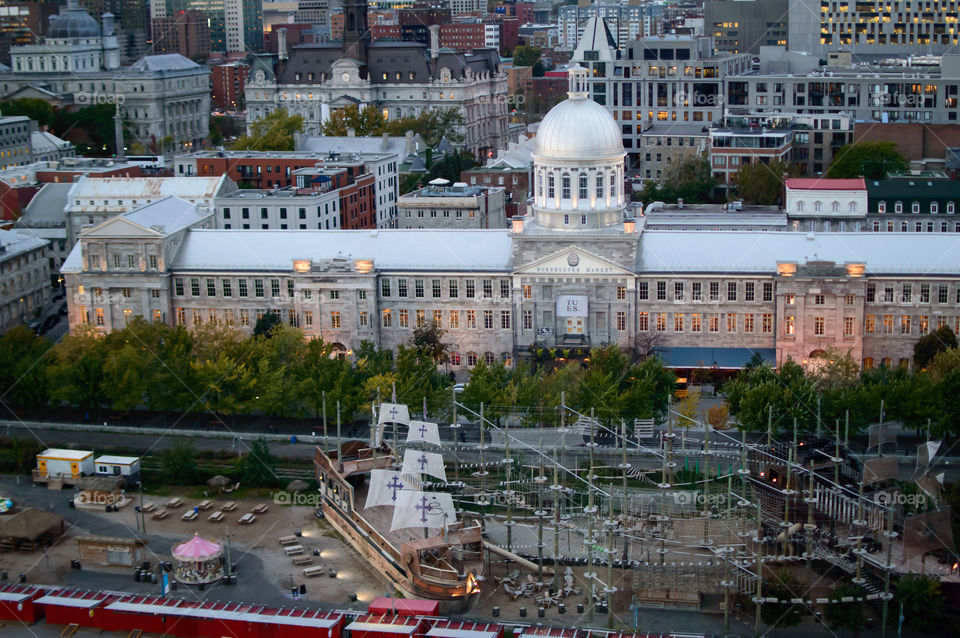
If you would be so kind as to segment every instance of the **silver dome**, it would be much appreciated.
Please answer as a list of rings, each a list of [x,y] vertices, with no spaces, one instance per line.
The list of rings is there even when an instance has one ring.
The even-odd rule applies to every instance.
[[[589,99],[585,91],[571,90],[568,98],[551,109],[539,125],[535,139],[534,157],[541,162],[548,162],[552,159],[588,161],[593,160],[607,160],[625,155],[620,128],[606,108]],[[578,68],[572,75],[580,75]],[[579,78],[573,77],[571,81],[576,82]],[[586,87],[571,87],[577,89]]]
[[[101,31],[99,24],[84,9],[80,8],[75,0],[71,0],[58,14],[50,17],[49,24],[46,37],[51,39],[72,38],[93,38],[100,37]]]

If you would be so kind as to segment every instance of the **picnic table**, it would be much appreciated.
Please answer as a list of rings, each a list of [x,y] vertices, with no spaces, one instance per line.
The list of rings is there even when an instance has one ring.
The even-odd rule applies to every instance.
[[[238,508],[236,502],[232,501],[227,501],[221,506],[220,510],[225,512],[229,512],[233,511]]]
[[[207,499],[199,503],[197,506],[202,512],[211,508],[213,504],[211,500]]]
[[[297,536],[293,535],[286,535],[288,536],[278,537],[278,541],[280,545],[291,545],[297,543]]]
[[[191,521],[195,520],[198,516],[198,511],[191,509],[184,513],[180,518],[185,521]]]
[[[155,503],[151,502],[145,505],[141,508],[143,512],[149,513],[154,511],[157,507]]]
[[[292,562],[293,564],[298,566],[310,564],[312,561],[312,556],[308,555],[301,555],[299,556],[293,557]]]
[[[255,514],[265,514],[268,510],[268,505],[261,503],[253,507],[250,511],[250,513]]]
[[[304,576],[308,577],[315,577],[323,575],[325,571],[324,567],[320,566],[314,566],[303,569]]]
[[[255,515],[251,513],[247,513],[242,516],[238,519],[238,523],[242,525],[246,525],[254,523],[256,519]]]
[[[152,520],[161,520],[166,518],[170,513],[166,510],[158,510],[151,515]]]
[[[166,503],[166,508],[178,508],[183,504],[183,500],[179,497],[175,497]]]
[[[303,554],[305,550],[302,545],[296,544],[298,545],[290,545],[283,548],[284,553],[288,556],[292,556],[296,555]]]
[[[208,516],[208,521],[213,522],[221,522],[224,518],[224,513],[221,511],[217,511]]]

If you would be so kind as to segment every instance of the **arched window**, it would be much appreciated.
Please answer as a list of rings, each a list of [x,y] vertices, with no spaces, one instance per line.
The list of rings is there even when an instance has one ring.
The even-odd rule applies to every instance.
[[[899,213],[898,214],[903,212],[903,204],[900,200],[895,203],[895,213]]]
[[[831,204],[831,212],[838,213],[840,208],[840,205],[838,201],[833,201]]]
[[[484,355],[486,365],[494,365],[496,362],[496,358],[493,352],[488,351]]]
[[[796,204],[796,212],[803,212],[804,210],[804,201],[802,200],[798,200]]]
[[[955,210],[955,202],[951,201],[947,203],[946,210],[947,214],[954,214]]]
[[[878,213],[882,214],[886,212],[886,203],[885,201],[881,201],[879,202],[878,203]]]
[[[470,367],[476,366],[478,361],[477,354],[471,351],[467,353],[467,366]]]
[[[455,351],[450,353],[449,357],[450,359],[450,364],[454,366],[461,366],[461,359],[459,351]]]
[[[822,204],[819,200],[814,203],[814,212],[821,212],[822,208]]]
[[[930,213],[933,214],[937,214],[939,210],[939,207],[937,202],[931,202],[930,205]]]
[[[854,201],[850,201],[848,207],[848,212],[853,213],[857,212],[857,203]]]
[[[912,204],[912,213],[917,215],[920,211],[920,206],[919,202],[914,201]]]

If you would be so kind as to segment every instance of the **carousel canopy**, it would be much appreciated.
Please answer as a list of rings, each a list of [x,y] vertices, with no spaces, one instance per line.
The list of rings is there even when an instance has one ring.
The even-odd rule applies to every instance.
[[[221,550],[220,544],[201,538],[197,532],[193,538],[180,544],[173,549],[172,553],[175,558],[183,560],[198,560],[200,561],[212,558],[220,554]]]

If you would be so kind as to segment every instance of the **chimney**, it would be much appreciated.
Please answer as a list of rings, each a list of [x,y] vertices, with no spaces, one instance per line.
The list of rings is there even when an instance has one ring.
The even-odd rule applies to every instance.
[[[278,56],[278,60],[282,62],[288,60],[287,35],[287,31],[285,27],[278,30],[277,36]]]
[[[389,147],[390,143],[390,137],[388,132],[384,132],[382,135],[382,149],[386,151]]]
[[[353,128],[348,128],[347,131],[347,136],[350,137],[355,137],[356,135],[356,130]]]
[[[408,155],[413,153],[417,150],[414,147],[414,132],[411,130],[407,130],[405,133],[405,151]]]
[[[302,133],[299,131],[294,131],[293,134],[294,146],[294,150],[300,150],[302,143]]]
[[[430,51],[431,59],[436,60],[439,54],[439,25],[429,25],[430,37]]]

